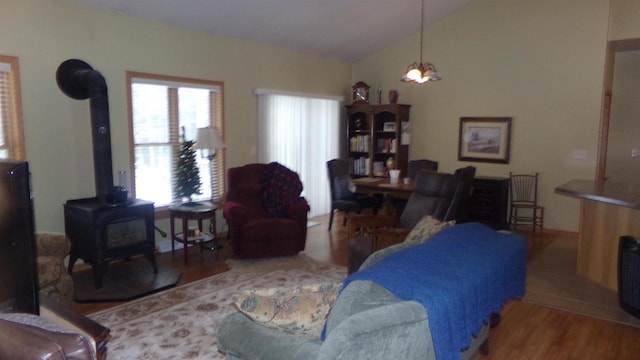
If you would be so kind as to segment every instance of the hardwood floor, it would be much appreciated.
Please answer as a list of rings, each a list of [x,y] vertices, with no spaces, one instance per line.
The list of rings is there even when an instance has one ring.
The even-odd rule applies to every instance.
[[[490,332],[490,352],[489,356],[473,355],[472,360],[512,359],[617,359],[622,360],[640,358],[640,328],[597,319],[515,300],[509,302],[502,310],[502,322]],[[336,214],[332,231],[327,231],[328,216],[310,219],[321,223],[309,229],[305,253],[317,261],[331,263],[343,266],[347,266],[347,248],[346,229],[342,225],[342,215]],[[172,267],[183,272],[179,285],[191,282],[223,272],[228,269],[224,261],[233,255],[229,246],[225,246],[218,256],[212,252],[204,251],[201,255],[198,248],[189,248],[189,266],[183,266],[183,250],[178,250],[174,256],[170,253],[157,253],[156,260],[159,265]],[[120,303],[76,303],[74,307],[79,312],[87,314],[114,306]],[[535,254],[539,248],[563,235],[546,235],[534,238],[525,234],[530,242],[530,254]]]

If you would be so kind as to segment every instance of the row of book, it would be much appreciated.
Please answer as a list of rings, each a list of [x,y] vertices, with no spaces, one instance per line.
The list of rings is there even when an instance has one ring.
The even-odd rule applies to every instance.
[[[370,136],[368,135],[358,135],[350,138],[350,146],[349,151],[356,152],[368,152],[369,150],[369,144]]]
[[[356,158],[350,157],[348,160],[350,171],[351,174],[356,175],[363,175],[367,176],[370,175],[369,168],[370,160],[368,157],[364,157]]]

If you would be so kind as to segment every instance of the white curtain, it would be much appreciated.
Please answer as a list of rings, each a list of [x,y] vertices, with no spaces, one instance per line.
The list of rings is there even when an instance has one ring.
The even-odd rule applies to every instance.
[[[259,108],[258,159],[260,163],[278,162],[297,172],[300,176],[304,187],[303,194],[311,206],[310,217],[328,213],[330,209],[330,194],[327,176],[326,161],[338,157],[339,147],[339,122],[341,97],[318,96],[303,94],[284,93],[270,90],[256,89]]]

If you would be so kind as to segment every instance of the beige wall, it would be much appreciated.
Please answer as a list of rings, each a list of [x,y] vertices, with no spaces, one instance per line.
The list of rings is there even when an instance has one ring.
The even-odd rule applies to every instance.
[[[357,63],[354,67],[353,82],[363,80],[376,89],[380,84],[385,90],[398,88],[401,103],[412,104],[412,131],[410,158],[427,158],[439,161],[442,170],[447,171],[470,164],[476,166],[478,175],[508,176],[509,171],[527,173],[540,172],[540,202],[546,206],[545,228],[577,231],[579,204],[577,200],[554,194],[554,188],[572,179],[594,179],[603,75],[610,2],[603,0],[551,0],[529,1],[497,0],[477,0],[424,30],[424,58],[436,65],[444,80],[428,85],[405,84],[398,81],[408,64],[418,60],[419,33]],[[509,164],[465,163],[457,161],[459,118],[463,116],[508,116],[513,118],[511,160]]]
[[[636,38],[640,37],[640,1],[636,0],[611,0],[611,19],[609,27],[609,40],[619,40]]]
[[[0,54],[18,56],[20,61],[27,156],[32,171],[36,224],[37,231],[64,231],[62,204],[69,199],[95,196],[88,102],[75,100],[64,95],[57,87],[54,75],[59,64],[68,58],[79,58],[89,63],[106,78],[109,91],[114,172],[129,169],[129,153],[125,74],[127,70],[225,81],[225,102],[227,165],[234,166],[254,161],[257,132],[256,100],[252,90],[257,87],[321,94],[350,95],[351,64],[308,56],[268,46],[222,38],[128,17],[116,13],[73,6],[61,0],[0,0]]]

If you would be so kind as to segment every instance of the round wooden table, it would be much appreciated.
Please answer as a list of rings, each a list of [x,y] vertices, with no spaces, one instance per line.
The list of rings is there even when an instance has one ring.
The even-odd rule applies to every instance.
[[[205,243],[212,243],[211,249],[216,251],[216,246],[215,242],[217,235],[216,223],[215,218],[216,206],[209,202],[189,202],[169,206],[172,255],[175,250],[174,240],[184,245],[184,264],[188,264],[188,245],[193,244],[200,244],[201,252]],[[176,234],[175,229],[175,218],[182,219],[182,232]],[[189,226],[189,221],[197,221],[197,228],[190,234]],[[202,224],[205,219],[209,220],[209,227],[208,231],[203,231]]]

